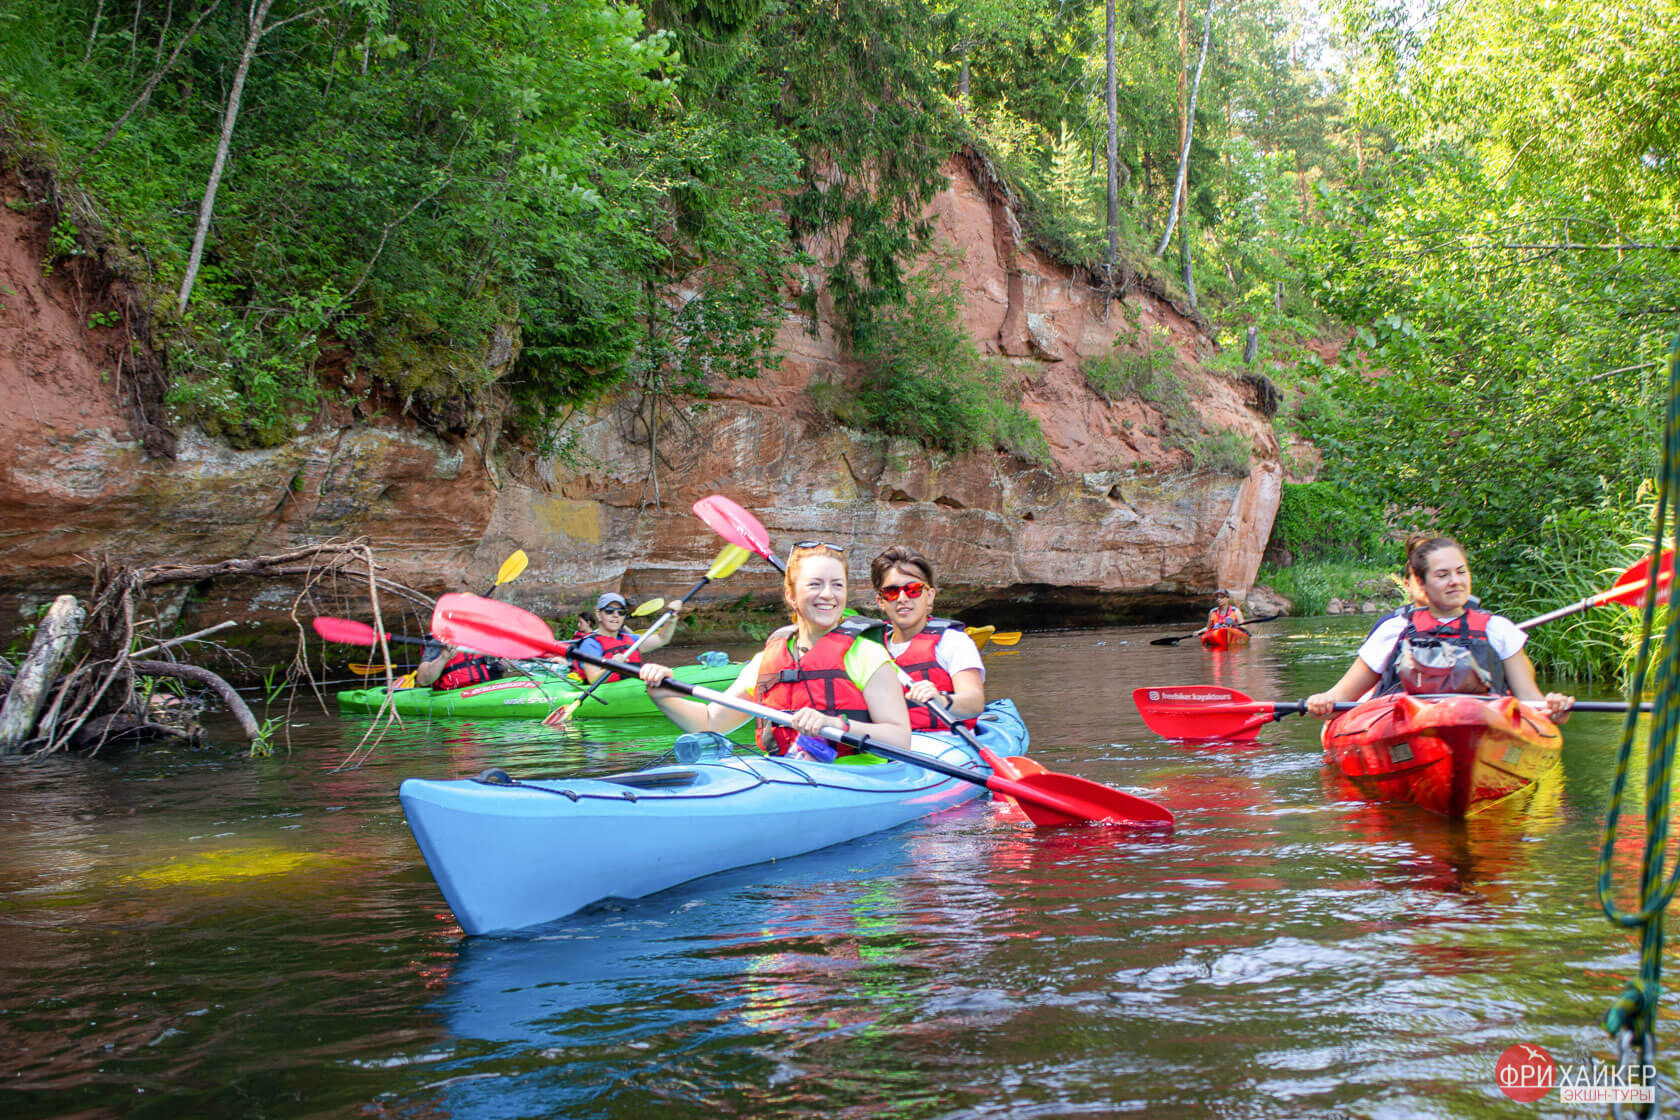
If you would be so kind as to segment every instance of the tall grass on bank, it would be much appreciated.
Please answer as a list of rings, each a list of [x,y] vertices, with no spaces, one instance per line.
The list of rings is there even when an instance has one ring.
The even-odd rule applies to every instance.
[[[1643,499],[1629,509],[1599,508],[1549,516],[1540,528],[1540,543],[1523,549],[1524,568],[1500,574],[1491,584],[1498,595],[1494,608],[1518,621],[1570,605],[1610,587],[1621,572],[1648,552],[1653,505]],[[1639,633],[1638,610],[1611,604],[1592,608],[1531,630],[1527,649],[1543,680],[1617,681],[1625,684]]]
[[[1292,602],[1291,613],[1298,616],[1324,614],[1331,599],[1342,598],[1383,598],[1383,596],[1364,593],[1359,589],[1381,585],[1386,591],[1392,585],[1390,569],[1367,561],[1353,560],[1301,561],[1284,568],[1264,567],[1256,577],[1256,583],[1267,586]],[[1397,591],[1388,597],[1397,605],[1401,600]]]

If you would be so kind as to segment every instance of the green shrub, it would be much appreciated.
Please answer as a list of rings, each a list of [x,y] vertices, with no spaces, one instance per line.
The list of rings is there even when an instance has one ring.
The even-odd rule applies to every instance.
[[[972,340],[962,328],[958,296],[949,269],[941,268],[936,265],[908,281],[906,303],[877,309],[856,349],[865,373],[862,386],[851,401],[837,384],[813,384],[811,394],[819,409],[838,422],[891,436],[911,439],[931,449],[954,453],[994,447],[1033,461],[1048,461],[1050,451],[1037,421],[1020,407],[1020,390],[1009,364],[996,360],[982,360]]]
[[[1195,440],[1191,446],[1192,460],[1196,471],[1204,470],[1236,476],[1247,476],[1252,448],[1252,439],[1240,431],[1227,429],[1210,433]]]
[[[1329,482],[1285,484],[1271,532],[1270,546],[1284,548],[1296,560],[1328,560],[1385,563],[1394,549],[1380,509],[1356,491]]]

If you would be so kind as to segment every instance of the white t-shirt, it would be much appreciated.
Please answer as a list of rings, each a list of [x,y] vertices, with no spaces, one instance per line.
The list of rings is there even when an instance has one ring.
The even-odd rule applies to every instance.
[[[979,649],[973,640],[960,627],[951,627],[941,631],[934,652],[936,663],[955,679],[957,673],[966,669],[977,669],[984,681],[985,670]],[[909,642],[899,643],[890,641],[890,632],[886,644],[888,654],[895,660],[901,656],[909,646]]]
[[[1372,671],[1380,675],[1406,627],[1407,619],[1400,614],[1381,621],[1359,649],[1358,656]],[[1527,635],[1505,616],[1491,615],[1487,624],[1487,640],[1502,662],[1523,648]]]

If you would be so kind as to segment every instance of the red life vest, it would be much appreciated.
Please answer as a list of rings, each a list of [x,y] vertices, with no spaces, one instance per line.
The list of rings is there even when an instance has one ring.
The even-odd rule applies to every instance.
[[[822,636],[803,657],[794,657],[789,642],[772,635],[762,654],[754,695],[757,702],[789,713],[805,707],[854,720],[869,721],[870,714],[865,694],[847,675],[843,662],[856,637],[837,628]],[[783,755],[799,736],[794,729],[759,720],[758,741],[760,748],[771,754]],[[855,754],[853,747],[840,743],[830,743],[839,754]]]
[[[478,654],[460,650],[444,665],[444,670],[432,686],[434,690],[444,691],[457,689],[497,679],[501,675],[495,659]]]
[[[622,629],[616,637],[610,637],[596,632],[586,636],[592,637],[600,644],[602,651],[600,656],[610,659],[621,660],[631,664],[640,664],[642,659],[639,651],[627,652],[636,640],[636,636],[627,634]],[[605,677],[608,682],[623,679],[622,673],[608,672]],[[581,665],[581,662],[574,662],[574,665]]]
[[[954,681],[948,672],[936,660],[936,647],[944,631],[952,627],[961,627],[962,623],[943,619],[930,619],[922,631],[910,640],[905,649],[892,659],[911,681],[928,680],[940,691],[954,696]],[[936,718],[928,706],[911,703],[909,707],[910,724],[912,731],[945,730],[944,723]],[[977,719],[969,718],[957,722],[971,730],[977,727]]]
[[[1505,694],[1509,692],[1501,659],[1486,636],[1491,613],[1480,610],[1467,610],[1455,620],[1438,621],[1429,611],[1406,607],[1400,615],[1406,622],[1386,663],[1377,690],[1379,696],[1398,692],[1421,693]]]
[[[1226,607],[1224,608],[1216,608],[1210,613],[1212,618],[1210,628],[1221,628],[1238,626],[1236,607]]]

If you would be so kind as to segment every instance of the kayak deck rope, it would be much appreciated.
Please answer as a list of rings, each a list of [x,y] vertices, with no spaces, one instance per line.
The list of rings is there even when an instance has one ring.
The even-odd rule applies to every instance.
[[[1617,828],[1635,748],[1638,704],[1631,704],[1624,719],[1598,863],[1597,893],[1603,912],[1614,925],[1640,931],[1641,950],[1638,980],[1630,980],[1604,1017],[1604,1026],[1616,1044],[1618,1065],[1655,1065],[1656,1047],[1655,1029],[1660,995],[1665,912],[1680,885],[1680,859],[1672,872],[1665,872],[1674,769],[1680,738],[1680,611],[1668,610],[1659,656],[1653,656],[1657,581],[1653,578],[1644,597],[1641,636],[1629,694],[1635,702],[1649,689],[1655,696],[1646,745],[1645,802],[1646,834],[1635,910],[1621,910],[1613,897],[1613,855]],[[1652,549],[1652,565],[1660,564],[1665,535],[1680,536],[1680,340],[1677,336],[1668,356],[1669,381]],[[1640,1115],[1653,1115],[1660,1105],[1638,1105]],[[1611,1107],[1618,1117],[1625,1113],[1619,1105]]]

